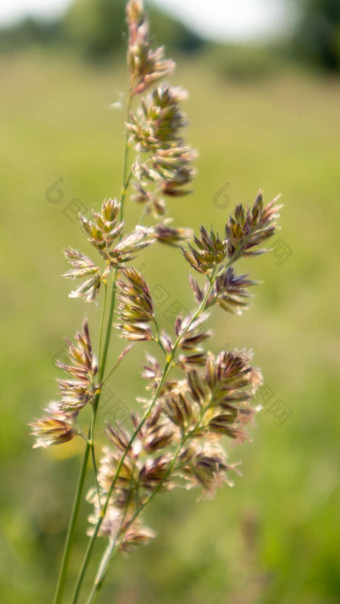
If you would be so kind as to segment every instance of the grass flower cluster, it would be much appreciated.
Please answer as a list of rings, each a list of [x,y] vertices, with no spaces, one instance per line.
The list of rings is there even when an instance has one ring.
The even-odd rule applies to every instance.
[[[196,153],[184,141],[182,133],[187,121],[180,105],[187,95],[184,90],[158,82],[173,71],[174,63],[164,58],[164,48],[152,49],[145,12],[141,0],[130,0],[127,5],[128,43],[128,62],[130,85],[127,103],[127,116],[122,191],[119,198],[105,200],[99,211],[93,212],[91,218],[80,217],[84,232],[93,249],[94,259],[73,248],[65,249],[65,255],[70,267],[64,276],[76,280],[77,286],[69,295],[83,298],[87,303],[100,302],[104,311],[98,355],[94,355],[87,319],[68,347],[69,362],[58,364],[67,377],[58,380],[59,400],[48,404],[45,416],[31,424],[36,448],[62,444],[74,438],[84,438],[84,455],[55,597],[55,604],[63,601],[68,566],[90,457],[95,475],[94,485],[86,496],[92,507],[88,529],[89,541],[71,602],[78,602],[90,561],[99,537],[106,538],[107,544],[86,602],[95,602],[116,551],[130,552],[135,546],[149,542],[156,534],[143,523],[143,511],[157,494],[175,488],[199,488],[203,497],[212,497],[217,487],[231,482],[237,464],[228,464],[224,445],[226,438],[241,444],[247,437],[246,428],[258,409],[251,401],[262,380],[260,371],[252,365],[252,353],[242,350],[229,350],[214,354],[208,347],[212,333],[206,326],[211,312],[217,305],[228,313],[241,314],[250,301],[249,288],[257,284],[245,275],[237,274],[233,266],[240,258],[258,255],[269,250],[262,246],[276,231],[279,205],[274,201],[265,206],[261,192],[251,207],[237,206],[233,215],[227,217],[221,234],[202,226],[197,237],[187,228],[173,226],[167,212],[165,200],[191,193],[188,187],[195,174],[194,161]],[[156,306],[144,276],[135,267],[137,258],[146,246],[164,244],[172,246],[175,254],[181,255],[191,271],[189,279],[193,294],[193,311],[176,317],[171,334],[159,329]],[[145,396],[138,400],[140,413],[131,413],[130,428],[106,424],[107,443],[99,460],[96,443],[97,413],[105,380],[115,371],[131,347],[144,342],[146,358],[142,373],[146,383]],[[126,228],[124,212],[126,197],[143,206],[143,218],[149,216],[150,227],[136,225],[130,233]],[[128,342],[112,368],[106,368],[113,333]],[[91,421],[84,434],[82,416],[83,407],[91,407]],[[159,354],[153,357],[147,348],[150,341],[157,345]]]

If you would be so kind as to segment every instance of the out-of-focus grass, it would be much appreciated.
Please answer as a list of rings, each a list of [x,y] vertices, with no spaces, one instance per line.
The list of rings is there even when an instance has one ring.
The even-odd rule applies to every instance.
[[[195,195],[168,203],[178,225],[214,224],[222,230],[226,216],[238,201],[251,201],[262,186],[267,200],[281,191],[283,195],[282,231],[278,236],[293,252],[281,266],[274,255],[248,261],[240,267],[266,283],[258,287],[252,308],[241,318],[218,313],[213,318],[216,350],[226,346],[255,348],[255,362],[264,370],[265,384],[274,391],[272,402],[281,399],[292,411],[291,417],[280,427],[266,405],[253,432],[254,442],[230,451],[230,460],[243,460],[243,478],[236,478],[234,488],[220,490],[213,501],[195,503],[195,493],[173,493],[159,497],[147,515],[160,536],[153,544],[126,559],[117,559],[101,601],[131,603],[164,602],[251,604],[326,604],[337,603],[340,586],[338,457],[340,433],[338,405],[339,379],[338,241],[340,173],[340,83],[307,79],[301,74],[287,74],[258,84],[221,82],[203,63],[181,64],[175,80],[191,90],[187,108],[191,123],[187,138],[200,150]],[[116,68],[95,71],[65,59],[35,55],[13,58],[1,66],[1,111],[4,121],[0,145],[3,167],[1,183],[1,254],[2,282],[1,313],[4,348],[1,366],[2,402],[1,411],[1,600],[9,604],[50,601],[80,462],[79,451],[73,444],[48,452],[32,451],[26,423],[39,414],[43,404],[55,396],[53,360],[63,345],[62,336],[72,336],[86,312],[95,332],[100,310],[66,299],[71,284],[58,277],[66,268],[60,249],[69,244],[88,250],[72,211],[77,203],[86,208],[97,207],[104,197],[119,194],[124,130],[122,112],[108,110],[124,86],[124,78]],[[184,261],[172,250],[150,250],[139,260],[152,289],[161,284],[171,297],[158,308],[164,328],[171,328],[163,312],[175,301],[190,309],[192,302]],[[120,382],[110,382],[114,400],[119,399],[132,409],[135,395],[142,392],[142,380],[137,376],[143,353],[137,348],[123,367]],[[84,549],[85,522],[81,524],[70,570],[75,574]],[[62,201],[53,204],[47,200],[47,188],[61,177]],[[130,203],[126,206],[133,223],[141,211]],[[227,208],[215,207],[225,199],[216,195],[224,187]],[[113,357],[122,344],[112,342]],[[84,503],[83,519],[89,510]]]

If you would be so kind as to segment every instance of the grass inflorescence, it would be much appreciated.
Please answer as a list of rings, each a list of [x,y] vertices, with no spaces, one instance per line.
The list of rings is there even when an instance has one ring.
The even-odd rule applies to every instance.
[[[64,275],[80,283],[70,296],[83,298],[86,303],[103,303],[103,320],[98,355],[94,353],[87,319],[75,337],[75,343],[68,342],[68,363],[57,363],[68,377],[58,380],[59,399],[48,404],[45,416],[31,424],[36,448],[62,444],[74,438],[85,439],[85,452],[62,563],[55,599],[56,604],[62,601],[67,571],[90,454],[95,475],[94,485],[86,496],[94,508],[89,518],[89,542],[75,588],[72,602],[77,603],[97,538],[102,537],[108,541],[87,602],[93,602],[98,595],[113,557],[118,551],[129,552],[136,546],[148,543],[156,534],[143,523],[143,512],[157,494],[176,488],[199,488],[203,497],[212,497],[217,487],[232,483],[232,473],[237,470],[236,465],[228,463],[223,438],[241,443],[248,438],[247,427],[260,407],[251,401],[262,382],[261,372],[252,365],[252,352],[243,350],[223,350],[217,354],[208,349],[213,333],[206,327],[211,311],[218,306],[228,313],[241,314],[248,306],[251,296],[248,290],[257,283],[235,271],[234,265],[239,259],[260,255],[270,250],[262,245],[276,232],[279,206],[276,199],[265,206],[261,191],[251,207],[237,206],[233,215],[226,218],[220,234],[212,228],[201,227],[199,235],[194,236],[190,228],[173,226],[167,208],[173,198],[186,196],[191,192],[188,188],[194,177],[196,152],[185,142],[182,131],[188,122],[181,106],[186,97],[186,91],[158,82],[173,72],[174,63],[165,58],[163,48],[152,49],[145,11],[140,0],[130,0],[127,5],[129,89],[127,101],[126,141],[121,195],[104,201],[99,211],[93,211],[91,217],[80,216],[80,221],[95,258],[73,248],[66,248],[65,255],[71,267]],[[157,307],[145,278],[139,269],[139,256],[146,247],[157,244],[161,255],[164,244],[171,245],[174,254],[182,255],[190,270],[189,280],[193,293],[193,311],[176,315],[170,334],[158,326]],[[146,359],[142,374],[146,381],[146,396],[140,400],[141,411],[130,415],[130,427],[106,424],[107,443],[99,460],[96,444],[97,413],[105,380],[120,365],[132,344],[145,347]],[[149,227],[139,223],[130,231],[126,228],[125,203],[129,198],[143,208],[141,222],[148,219]],[[106,367],[113,333],[130,342],[111,370]],[[87,429],[83,430],[82,413],[85,407],[91,408],[91,418]],[[148,349],[150,341],[159,352],[157,356],[151,355]]]

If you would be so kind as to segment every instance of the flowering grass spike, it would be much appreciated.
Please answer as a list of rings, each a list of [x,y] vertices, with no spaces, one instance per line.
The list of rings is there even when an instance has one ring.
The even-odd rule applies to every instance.
[[[259,409],[254,403],[254,396],[262,381],[261,373],[252,363],[252,353],[244,350],[211,351],[210,345],[213,334],[208,324],[216,306],[232,314],[241,314],[251,300],[250,288],[258,284],[246,275],[237,273],[233,265],[240,259],[264,253],[269,249],[263,246],[276,231],[279,207],[275,200],[265,206],[261,192],[251,206],[237,205],[233,216],[225,216],[219,232],[202,226],[195,237],[190,228],[174,226],[164,200],[187,195],[195,174],[194,161],[196,154],[185,141],[183,132],[188,120],[181,108],[187,92],[159,81],[173,72],[174,63],[164,57],[164,48],[152,48],[146,13],[140,0],[130,0],[127,4],[129,87],[122,187],[120,197],[106,199],[98,210],[80,220],[91,251],[91,258],[70,246],[64,252],[70,268],[63,276],[79,281],[80,285],[70,295],[102,307],[102,318],[94,351],[86,318],[74,341],[67,343],[68,360],[57,364],[67,376],[58,379],[59,398],[47,406],[44,417],[31,423],[36,448],[60,445],[78,437],[84,441],[84,454],[55,596],[55,604],[63,602],[69,562],[84,495],[84,487],[90,459],[93,485],[85,497],[91,508],[87,532],[89,539],[71,601],[76,604],[88,585],[87,570],[102,537],[107,542],[86,602],[93,603],[98,596],[114,555],[119,551],[129,552],[155,538],[155,532],[143,524],[143,512],[156,496],[171,489],[199,489],[201,497],[212,497],[217,487],[230,483],[238,465],[227,463],[227,442],[241,443],[248,438],[247,427]],[[140,267],[139,256],[147,246],[158,246],[158,254],[163,254],[164,244],[172,247],[179,261],[184,257],[190,271],[189,280],[193,295],[193,309],[174,317],[171,333],[159,328],[159,309]],[[141,371],[146,383],[145,392],[136,401],[136,409],[124,425],[105,423],[106,443],[98,454],[98,412],[107,380],[116,372],[132,346],[145,348],[146,360]],[[138,224],[130,230],[125,226],[126,202],[130,199],[144,206],[141,220],[148,220],[149,226]],[[108,361],[119,340],[112,344],[113,335],[131,341],[110,369]],[[119,390],[120,380],[115,377],[115,389]]]

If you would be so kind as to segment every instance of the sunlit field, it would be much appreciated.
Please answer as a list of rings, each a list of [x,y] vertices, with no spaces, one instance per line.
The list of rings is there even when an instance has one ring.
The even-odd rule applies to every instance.
[[[273,242],[273,254],[244,261],[240,268],[260,281],[250,310],[241,317],[217,313],[212,320],[217,350],[234,347],[255,349],[255,364],[263,369],[265,385],[257,398],[264,407],[251,431],[254,440],[230,451],[229,460],[242,462],[242,477],[235,477],[235,487],[220,489],[215,499],[196,503],[196,492],[164,493],[146,512],[159,537],[129,558],[116,557],[100,601],[119,604],[177,603],[198,604],[334,604],[339,602],[340,585],[339,462],[339,310],[340,82],[287,71],[256,83],[222,80],[206,61],[181,62],[171,82],[185,86],[191,92],[185,107],[191,121],[186,138],[200,151],[194,195],[167,202],[176,226],[215,225],[222,233],[227,215],[238,202],[252,202],[261,187],[267,201],[282,192],[282,229]],[[1,310],[3,353],[0,367],[2,391],[1,420],[1,601],[11,604],[51,601],[83,447],[76,442],[44,452],[33,450],[27,425],[56,394],[54,360],[63,354],[63,336],[72,337],[86,313],[96,340],[100,310],[67,298],[72,284],[60,277],[67,267],[60,249],[67,245],[90,251],[77,222],[77,213],[97,208],[105,197],[118,195],[121,180],[124,112],[109,108],[126,88],[123,69],[112,65],[95,69],[65,57],[30,55],[1,60],[2,165],[1,192],[1,249],[2,283]],[[190,309],[193,303],[185,262],[178,251],[167,248],[161,257],[155,246],[141,253],[140,266],[156,299],[163,327],[171,331],[174,309]],[[101,415],[108,414],[111,421],[138,406],[134,397],[143,395],[144,381],[136,376],[144,357],[137,345],[122,366],[122,382],[111,379]],[[85,501],[70,569],[75,579],[85,545],[86,517],[90,510]],[[138,220],[142,208],[127,202],[128,221]],[[112,341],[112,358],[124,347],[121,340]]]

